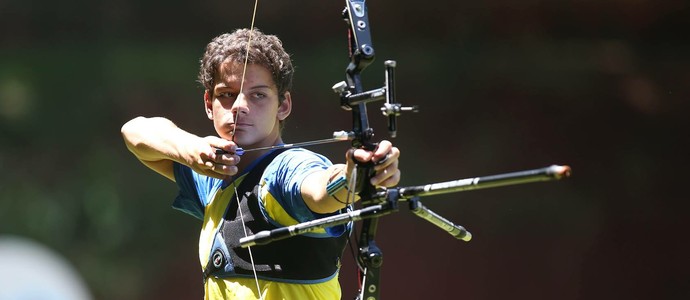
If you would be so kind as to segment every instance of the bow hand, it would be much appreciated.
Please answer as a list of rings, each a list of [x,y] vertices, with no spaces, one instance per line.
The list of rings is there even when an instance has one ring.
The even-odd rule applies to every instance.
[[[384,140],[377,145],[374,150],[356,149],[352,149],[346,154],[347,162],[347,177],[351,178],[356,163],[357,164],[367,166],[372,166],[373,173],[369,181],[370,184],[377,187],[392,187],[398,184],[400,179],[400,171],[398,168],[398,161],[400,154],[399,148],[393,146],[391,142]]]

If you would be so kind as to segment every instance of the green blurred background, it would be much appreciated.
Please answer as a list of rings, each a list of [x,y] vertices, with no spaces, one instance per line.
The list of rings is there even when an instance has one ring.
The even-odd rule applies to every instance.
[[[416,1],[372,0],[367,3],[377,61],[363,73],[366,89],[383,85],[383,60],[396,59],[399,102],[420,105],[420,113],[400,116],[397,144],[401,151],[402,186],[429,183],[562,164],[573,166],[573,177],[567,180],[435,196],[422,199],[427,207],[469,229],[476,237],[469,243],[459,241],[405,210],[381,220],[377,240],[385,255],[382,277],[382,296],[386,299],[685,299],[690,296],[690,248],[684,237],[689,226],[686,181],[690,70],[690,5],[687,1],[619,0],[589,1]],[[41,1],[0,0],[0,235],[23,236],[46,245],[68,259],[85,280],[94,299],[199,299],[203,294],[196,247],[200,222],[170,208],[177,189],[173,183],[142,166],[124,147],[119,132],[121,125],[135,116],[165,116],[175,121],[179,126],[202,136],[214,133],[203,112],[201,87],[196,81],[198,61],[207,42],[216,35],[250,25],[253,1],[164,1],[103,0]],[[350,114],[341,110],[330,86],[343,79],[347,58],[346,31],[340,15],[345,1],[303,0],[289,1],[261,0],[255,26],[282,38],[296,65],[293,114],[286,125],[285,141],[293,142],[330,137],[332,131],[350,129]],[[345,299],[353,299],[356,290],[353,260],[347,251],[341,278]],[[377,140],[386,138],[385,121],[376,111],[379,105],[368,105]],[[339,162],[347,144],[313,147]]]

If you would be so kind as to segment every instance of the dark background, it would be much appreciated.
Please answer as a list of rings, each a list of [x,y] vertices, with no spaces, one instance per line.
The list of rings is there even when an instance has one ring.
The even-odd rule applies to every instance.
[[[368,6],[377,61],[363,73],[366,89],[383,85],[383,60],[397,59],[397,95],[402,104],[419,104],[421,112],[399,117],[399,136],[393,141],[401,150],[402,185],[414,185],[563,164],[573,167],[572,179],[428,197],[423,204],[472,231],[475,239],[465,244],[405,210],[381,219],[377,240],[385,253],[381,295],[386,299],[681,299],[690,297],[687,185],[690,72],[690,4],[686,1],[622,0],[588,1],[418,1],[370,0]],[[0,0],[0,234],[18,235],[37,240],[64,255],[84,277],[95,299],[199,299],[203,293],[196,249],[200,221],[169,208],[177,190],[174,184],[140,165],[123,145],[118,129],[128,120],[139,115],[167,117],[199,136],[214,133],[202,110],[202,89],[195,81],[199,60],[207,42],[216,35],[250,25],[253,3],[246,1],[152,1],[112,0],[34,1]],[[304,0],[291,1],[261,0],[255,26],[282,38],[297,67],[293,96],[294,109],[283,134],[287,143],[327,137],[335,130],[350,129],[350,114],[341,110],[331,86],[344,78],[347,55],[345,26],[340,17],[344,1]],[[353,261],[348,251],[341,276],[344,299],[353,299],[356,290]],[[377,139],[386,138],[384,118],[378,116],[378,105],[369,105]],[[338,144],[312,148],[340,162],[347,144]]]

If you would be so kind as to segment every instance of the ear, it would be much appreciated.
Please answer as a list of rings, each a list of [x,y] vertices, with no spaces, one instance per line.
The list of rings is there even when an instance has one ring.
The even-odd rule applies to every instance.
[[[277,115],[278,120],[282,121],[284,120],[290,115],[292,106],[290,92],[285,92],[284,97],[285,95],[285,99],[279,103],[279,105]]]
[[[207,117],[211,120],[213,120],[213,116],[212,99],[211,100],[212,97],[207,89],[206,91],[205,89],[204,96],[204,101],[205,111],[207,115]]]

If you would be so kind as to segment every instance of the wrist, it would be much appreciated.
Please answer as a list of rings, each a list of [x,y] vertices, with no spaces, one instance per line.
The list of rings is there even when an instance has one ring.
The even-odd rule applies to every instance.
[[[344,189],[349,191],[349,183],[346,175],[347,175],[345,171],[346,169],[344,165],[334,165],[330,173],[329,179],[326,186],[326,190],[327,194],[331,197],[339,192]]]
[[[340,176],[330,180],[329,181],[326,188],[327,194],[330,196],[332,196],[339,192],[343,189],[345,189],[349,191],[348,184],[346,177],[344,175],[340,175]]]

